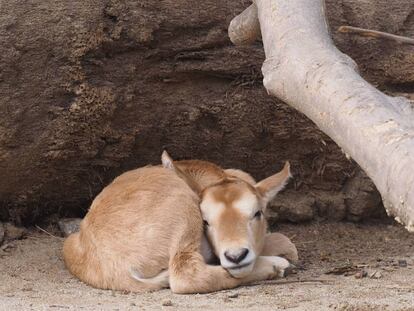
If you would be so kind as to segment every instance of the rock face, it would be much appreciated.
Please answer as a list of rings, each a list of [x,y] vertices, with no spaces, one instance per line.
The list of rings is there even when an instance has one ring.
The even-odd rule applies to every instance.
[[[288,221],[297,223],[311,220],[315,217],[316,211],[315,204],[316,206],[316,199],[312,196],[299,196],[295,193],[286,194],[280,198],[276,199],[270,204],[269,209],[268,217],[271,222],[276,221]]]
[[[344,157],[340,149],[303,116],[281,102],[269,97],[262,87],[260,67],[263,60],[261,43],[245,48],[231,46],[226,34],[229,20],[250,4],[246,1],[210,0],[196,2],[187,0],[161,1],[76,0],[72,1],[25,1],[11,0],[0,3],[0,163],[0,219],[27,224],[54,212],[68,216],[83,215],[96,194],[115,176],[126,170],[151,163],[158,163],[162,149],[167,149],[173,157],[207,159],[227,167],[242,168],[260,179],[278,170],[286,158],[291,161],[295,178],[284,195],[304,198],[317,192],[325,196],[338,196],[359,169]],[[340,48],[356,59],[366,77],[383,88],[400,92],[413,92],[414,74],[414,55],[409,48],[395,46],[391,43],[332,33]],[[413,0],[379,1],[327,0],[327,12],[333,29],[342,24],[372,28],[414,37],[414,5]],[[314,196],[316,206],[327,205]]]
[[[83,220],[79,218],[65,218],[58,221],[58,225],[60,230],[63,234],[66,237],[73,233],[78,232],[80,229],[80,222]]]
[[[15,240],[18,240],[23,238],[26,236],[27,232],[26,228],[21,227],[17,227],[10,223],[1,224],[0,222],[0,246],[4,240],[5,243]]]
[[[4,239],[5,233],[4,227],[2,222],[0,222],[0,244],[1,246]]]
[[[268,209],[268,217],[271,224],[276,222],[285,221],[297,223],[309,221],[315,219],[327,219],[337,221],[343,220],[358,221],[371,218],[378,218],[385,217],[385,211],[382,207],[381,198],[374,185],[364,172],[358,171],[356,175],[348,179],[342,190],[337,192],[317,191],[310,191],[306,196],[300,195],[296,192],[289,190],[281,196],[276,198],[270,205]]]
[[[345,196],[345,201],[348,213],[347,212],[347,216],[349,220],[357,221],[368,217],[369,216],[374,215],[380,213],[381,199],[380,195],[376,190],[372,183],[369,182],[369,178],[362,172],[360,173],[350,180],[346,184],[344,188]]]

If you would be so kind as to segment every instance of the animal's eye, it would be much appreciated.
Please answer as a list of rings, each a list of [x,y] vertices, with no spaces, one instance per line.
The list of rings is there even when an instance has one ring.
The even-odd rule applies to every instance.
[[[262,212],[261,211],[257,211],[254,215],[254,218],[259,219],[261,218],[262,214]]]
[[[209,223],[205,220],[203,220],[203,223],[204,227],[208,227],[209,225]]]

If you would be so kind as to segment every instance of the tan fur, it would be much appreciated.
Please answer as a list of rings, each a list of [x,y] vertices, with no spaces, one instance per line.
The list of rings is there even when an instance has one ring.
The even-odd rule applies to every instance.
[[[201,293],[236,287],[241,284],[281,276],[287,264],[278,257],[271,256],[258,259],[251,274],[241,279],[234,278],[221,266],[206,265],[200,252],[200,248],[203,231],[203,220],[199,206],[199,197],[187,183],[172,170],[161,167],[144,167],[122,174],[103,190],[94,200],[88,213],[81,224],[80,232],[73,234],[65,241],[63,251],[65,263],[70,272],[86,283],[98,288],[129,291],[156,290],[168,284],[175,293]],[[205,189],[229,177],[223,170],[211,163],[199,161],[181,161],[175,163],[187,175],[194,179],[200,189]],[[242,217],[233,211],[223,217],[222,221],[232,222]],[[144,280],[166,275],[167,283],[162,280],[151,282]],[[231,239],[237,239],[235,234]]]
[[[237,169],[225,169],[224,171],[226,174],[227,175],[231,177],[235,177],[240,179],[252,185],[256,184],[256,182],[254,178],[249,174],[241,170]]]
[[[266,235],[266,239],[265,242],[264,247],[261,254],[264,256],[280,256],[289,260],[290,262],[295,263],[299,261],[298,252],[296,246],[292,243],[290,239],[284,235],[279,233],[271,233]]]

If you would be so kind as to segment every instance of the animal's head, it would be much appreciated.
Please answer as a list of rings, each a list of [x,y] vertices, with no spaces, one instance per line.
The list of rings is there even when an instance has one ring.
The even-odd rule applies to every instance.
[[[240,278],[246,276],[252,271],[256,260],[263,248],[267,225],[264,214],[267,205],[286,184],[290,176],[289,163],[286,163],[282,171],[257,183],[247,173],[237,170],[222,170],[224,178],[204,188],[199,188],[200,182],[196,177],[204,174],[190,174],[180,167],[179,162],[175,162],[164,152],[162,159],[164,167],[172,169],[200,196],[200,209],[204,221],[205,233],[216,255],[220,259],[220,263],[233,277]]]

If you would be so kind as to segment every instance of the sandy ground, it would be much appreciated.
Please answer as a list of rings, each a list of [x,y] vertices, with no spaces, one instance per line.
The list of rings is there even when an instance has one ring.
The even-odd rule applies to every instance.
[[[65,270],[61,256],[61,250],[63,239],[49,236],[44,233],[32,231],[26,239],[14,242],[7,252],[0,252],[0,310],[170,310],[365,310],[414,310],[414,235],[408,233],[398,225],[382,224],[372,224],[360,225],[344,223],[316,223],[305,225],[280,225],[276,230],[288,235],[297,244],[303,264],[303,269],[283,280],[204,295],[174,295],[168,290],[151,293],[138,294],[124,293],[93,289],[74,278]],[[336,269],[350,272],[343,274],[325,274]],[[362,278],[354,277],[364,269],[368,275]]]

